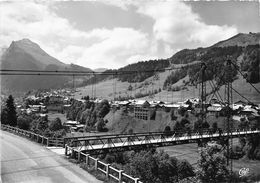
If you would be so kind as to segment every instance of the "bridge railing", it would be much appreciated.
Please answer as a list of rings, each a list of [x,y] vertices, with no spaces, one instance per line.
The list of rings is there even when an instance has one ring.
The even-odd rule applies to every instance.
[[[76,141],[82,141],[86,140],[90,141],[93,140],[97,140],[97,138],[100,142],[103,140],[112,139],[116,140],[115,139],[121,140],[121,138],[127,138],[146,137],[153,137],[158,136],[156,137],[165,136],[170,136],[174,135],[177,136],[181,136],[185,135],[189,133],[191,135],[198,133],[199,134],[212,133],[216,133],[216,131],[214,131],[211,129],[206,129],[204,130],[200,129],[202,130],[192,131],[181,131],[183,130],[175,131],[154,132],[146,132],[127,134],[117,134],[99,135],[88,136],[72,137],[65,137],[64,140],[64,144],[68,144],[72,143]],[[226,131],[221,130],[221,133],[225,133]],[[233,131],[236,131],[238,129],[233,129]],[[217,131],[218,134],[219,130],[217,130]]]
[[[46,137],[42,135],[29,131],[25,130],[15,127],[7,125],[3,125],[2,123],[1,128],[3,130],[8,131],[12,133],[14,133],[21,136],[25,137],[42,144],[47,146],[51,146],[62,147],[64,146],[64,139],[62,138],[56,138]]]
[[[75,138],[67,140],[67,145],[83,150],[90,154],[106,152],[108,150],[114,148],[118,148],[125,147],[125,148],[134,146],[138,148],[137,146],[142,146],[152,144],[155,146],[159,146],[164,144],[164,146],[169,145],[176,143],[196,142],[203,139],[213,139],[221,137],[227,137],[228,135],[232,135],[232,137],[237,137],[237,136],[260,133],[259,129],[235,129],[229,134],[225,131],[220,130],[218,131],[207,130],[201,131],[180,131],[182,132],[177,131],[170,133],[154,133],[156,134],[149,133],[136,135],[130,134],[112,135],[92,136]]]
[[[143,183],[138,179],[140,178],[135,178],[123,172],[123,170],[119,170],[113,167],[109,164],[107,164],[101,161],[97,158],[95,158],[76,149],[67,145],[65,147],[65,155],[78,160],[79,164],[80,162],[84,162],[88,168],[94,168],[95,170],[100,172],[106,176],[106,178],[110,178],[121,183]]]

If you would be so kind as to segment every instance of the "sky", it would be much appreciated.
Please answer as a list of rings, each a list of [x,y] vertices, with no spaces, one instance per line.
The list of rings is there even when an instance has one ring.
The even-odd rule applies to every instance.
[[[142,0],[136,1],[132,0],[107,0],[103,1],[99,0],[87,1],[46,1],[42,0],[32,1],[27,0],[25,1],[0,1],[0,48],[8,47],[14,39],[15,41],[27,38],[36,43],[49,54],[54,57],[65,63],[72,63],[93,69],[100,68],[119,68],[135,62],[154,59],[167,58],[171,57],[176,52],[186,48],[190,49],[200,47],[207,47],[212,45],[219,41],[229,38],[239,33],[260,32],[259,2],[237,1],[195,1],[159,0]]]

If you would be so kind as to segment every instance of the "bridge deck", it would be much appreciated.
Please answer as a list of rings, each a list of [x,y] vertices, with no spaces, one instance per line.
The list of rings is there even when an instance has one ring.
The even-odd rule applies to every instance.
[[[135,138],[131,141],[131,137],[121,137],[120,140],[122,142],[112,141],[116,139],[113,139],[104,137],[103,139],[95,138],[91,138],[77,141],[77,145],[73,148],[77,151],[83,151],[92,152],[100,150],[115,149],[121,148],[143,146],[150,145],[154,145],[163,146],[179,144],[195,142],[199,140],[208,139],[214,139],[222,137],[227,137],[229,133],[221,133],[223,134],[217,133],[212,134],[206,133],[208,134],[201,134],[203,135],[195,134],[190,134],[192,135],[185,134],[181,136],[176,136],[174,135],[166,137],[158,138],[160,137],[154,138],[149,137],[151,136],[143,136],[143,139]],[[233,132],[229,135],[233,137],[243,136],[252,134],[256,134],[260,133],[260,130],[255,130],[251,131],[238,131]],[[117,139],[118,141],[118,136]],[[95,140],[94,142],[92,141]]]

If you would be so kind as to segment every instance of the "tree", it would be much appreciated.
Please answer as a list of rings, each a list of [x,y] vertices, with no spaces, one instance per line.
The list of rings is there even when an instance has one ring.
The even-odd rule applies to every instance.
[[[46,118],[39,118],[38,120],[34,120],[32,123],[32,127],[30,128],[33,128],[34,132],[41,134],[47,129],[48,129],[48,119]]]
[[[1,112],[1,123],[4,124],[8,124],[8,118],[7,115],[8,117],[8,112],[6,107],[2,107]]]
[[[107,128],[105,128],[106,125],[104,119],[102,118],[98,118],[96,127],[97,129],[97,131],[102,132],[107,131]]]
[[[229,174],[229,172],[226,165],[226,159],[221,150],[218,146],[213,146],[209,147],[203,148],[200,154],[200,158],[198,162],[199,163],[198,166],[199,170],[198,171],[198,176],[202,183],[207,183],[212,182],[210,183],[226,182]]]
[[[196,131],[202,129],[202,121],[203,120],[199,119],[194,123],[194,130]]]
[[[187,110],[182,106],[178,109],[178,113],[182,116],[184,116]]]
[[[206,120],[202,125],[203,130],[204,129],[208,129],[210,126]]]
[[[250,124],[248,120],[244,117],[240,119],[240,123],[238,124],[238,128],[241,129],[248,129],[250,126]]]
[[[108,113],[110,110],[110,106],[108,100],[102,100],[102,102],[98,105],[97,109],[98,113],[98,116],[102,118],[107,114],[108,114]]]
[[[168,136],[170,135],[171,131],[171,130],[170,126],[166,126],[164,130],[165,135]]]
[[[212,129],[214,133],[218,130],[218,126],[217,122],[214,122],[212,125]]]
[[[182,118],[180,122],[180,125],[182,129],[180,130],[186,130],[190,129],[189,124],[190,126],[190,121],[188,119],[184,118]]]
[[[171,110],[171,120],[176,120],[177,118],[177,116],[175,116],[174,111],[175,110]]]
[[[55,120],[51,121],[49,128],[51,131],[57,131],[63,128],[62,125],[60,118],[57,117]]]
[[[175,124],[173,129],[175,130],[173,131],[178,131],[182,130],[182,128],[179,122],[177,121]]]
[[[139,177],[142,182],[147,183],[153,182],[160,183],[168,183],[177,182],[177,181],[187,177],[194,176],[193,167],[186,161],[180,161],[173,157],[169,157],[169,155],[162,150],[158,152],[154,149],[148,150],[150,151],[133,152],[129,155],[127,159],[123,158],[126,164],[124,168],[126,172],[136,177]]]
[[[16,108],[15,108],[14,104],[14,100],[12,96],[13,95],[9,95],[9,96],[6,102],[7,116],[7,123],[12,126],[16,126],[17,124]]]
[[[133,88],[131,84],[128,86],[128,90],[131,91],[133,90]]]
[[[177,166],[178,172],[178,179],[183,179],[189,177],[196,175],[195,174],[193,170],[193,168],[190,163],[185,160],[181,160],[183,161],[178,162]]]
[[[90,97],[87,95],[88,96],[84,96],[83,98],[85,101],[89,101]]]
[[[125,168],[126,172],[127,172],[134,176],[141,178],[141,179],[144,183],[155,182],[156,182],[156,175],[158,175],[158,165],[155,158],[153,157],[153,153],[150,151],[141,151],[140,153],[136,153],[131,156],[129,164],[127,164]]]
[[[18,128],[26,130],[29,130],[31,121],[33,120],[27,116],[19,116],[17,119],[17,124]]]

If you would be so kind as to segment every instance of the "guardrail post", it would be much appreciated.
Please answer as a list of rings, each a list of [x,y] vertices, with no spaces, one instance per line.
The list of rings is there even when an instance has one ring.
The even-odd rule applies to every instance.
[[[71,154],[71,156],[74,160],[75,156],[75,151],[72,147]]]
[[[42,144],[44,144],[44,137],[42,135]]]
[[[69,146],[65,145],[65,156],[69,155],[68,154],[68,147]],[[47,138],[47,142],[48,144],[48,140]]]
[[[78,161],[80,164],[81,153],[80,149],[78,152]]]
[[[106,164],[106,177],[109,178],[109,170],[110,164]]]
[[[119,170],[119,179],[118,177],[119,183],[122,183],[122,176],[123,170]]]
[[[95,170],[99,169],[98,168],[98,159],[99,158],[95,159]]]
[[[49,138],[47,138],[47,148],[49,145]]]
[[[37,136],[37,144],[39,141],[39,133]]]
[[[136,183],[140,182],[139,181],[139,178],[135,178],[134,181]]]
[[[63,147],[67,146],[66,145],[66,140],[67,139],[63,138]]]
[[[86,157],[86,164],[88,167],[89,159],[89,154],[87,154]]]

